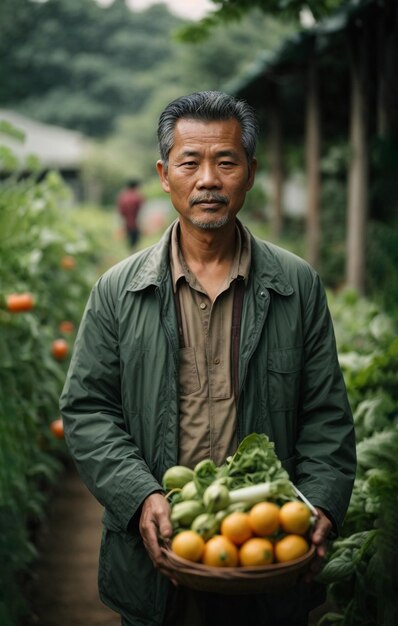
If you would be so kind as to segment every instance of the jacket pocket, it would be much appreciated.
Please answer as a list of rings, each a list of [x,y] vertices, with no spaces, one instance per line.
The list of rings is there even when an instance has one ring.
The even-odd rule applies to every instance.
[[[270,350],[268,356],[268,380],[269,402],[271,411],[276,411],[297,410],[299,401],[299,397],[302,365],[302,347],[288,348]]]
[[[135,534],[121,531],[117,532],[104,526],[100,552],[98,583],[101,600],[115,611],[130,620],[141,624],[161,624],[161,614],[156,614],[160,607],[158,601],[159,575],[153,567],[140,536]]]
[[[186,347],[179,350],[180,372],[180,387],[182,395],[189,395],[196,392],[200,389],[200,381],[197,363],[195,347]]]

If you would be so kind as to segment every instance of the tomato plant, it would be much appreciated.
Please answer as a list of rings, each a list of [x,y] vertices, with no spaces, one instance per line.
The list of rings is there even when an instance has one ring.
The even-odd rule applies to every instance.
[[[0,563],[0,622],[12,626],[18,624],[24,601],[18,584],[22,574],[26,577],[36,556],[32,533],[45,517],[48,494],[61,472],[67,453],[62,436],[62,424],[53,417],[58,415],[58,402],[68,363],[68,344],[57,344],[56,359],[51,353],[52,341],[61,333],[71,333],[76,328],[96,274],[97,247],[91,235],[77,228],[68,217],[67,204],[71,198],[57,174],[51,173],[39,182],[33,177],[20,179],[12,174],[0,180],[0,446],[1,453],[0,467]],[[65,257],[70,257],[78,271],[66,271],[59,261]],[[69,334],[68,343],[72,344],[73,337]],[[67,270],[73,269],[69,260]]]

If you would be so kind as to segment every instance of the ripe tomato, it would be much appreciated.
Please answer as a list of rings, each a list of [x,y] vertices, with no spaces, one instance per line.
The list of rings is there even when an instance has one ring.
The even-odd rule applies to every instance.
[[[196,562],[201,559],[205,544],[203,539],[197,532],[190,530],[185,530],[177,534],[173,539],[171,545],[172,551],[177,554],[177,555],[190,561]]]
[[[291,501],[286,503],[281,507],[279,516],[280,524],[285,532],[288,533],[304,535],[309,529],[311,521],[311,512],[307,506],[307,505],[300,501]]]
[[[70,270],[75,268],[76,264],[76,262],[73,256],[69,255],[64,255],[61,259],[60,261],[60,265],[63,269]]]
[[[54,436],[59,439],[64,439],[64,429],[63,422],[62,418],[60,418],[55,420],[50,423],[50,429]]]
[[[202,559],[202,562],[206,565],[220,567],[234,567],[238,565],[238,549],[235,544],[230,541],[226,536],[220,535],[215,535],[205,543]]]
[[[276,561],[281,562],[286,562],[297,559],[305,554],[309,549],[309,545],[302,535],[288,534],[275,544],[274,549]]]
[[[70,321],[66,320],[61,322],[60,321],[59,328],[58,326],[60,332],[67,334],[73,333],[75,329],[75,327],[73,323]]]
[[[54,357],[58,360],[62,360],[66,358],[68,354],[69,350],[69,348],[68,344],[64,339],[60,338],[55,340],[54,340],[51,345],[51,352]]]
[[[236,512],[231,513],[224,518],[221,523],[221,534],[226,537],[236,545],[240,545],[250,538],[253,533],[250,523],[248,513],[234,511]]]
[[[240,548],[239,553],[239,561],[242,566],[259,566],[271,564],[273,562],[274,558],[273,544],[267,539],[260,537],[253,537],[245,542]]]
[[[277,531],[279,527],[279,516],[280,510],[278,506],[271,502],[259,502],[253,506],[249,512],[249,522],[255,534],[261,536],[265,536],[270,535]]]
[[[14,293],[6,296],[6,307],[9,312],[25,312],[30,310],[33,308],[34,304],[33,296],[29,293]]]

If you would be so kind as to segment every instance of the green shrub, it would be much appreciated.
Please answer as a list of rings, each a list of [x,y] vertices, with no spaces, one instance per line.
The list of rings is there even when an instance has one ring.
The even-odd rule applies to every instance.
[[[12,174],[0,182],[0,467],[0,623],[5,626],[13,626],[26,609],[21,583],[27,578],[36,553],[33,540],[35,531],[45,516],[47,500],[52,486],[59,476],[66,453],[63,441],[55,438],[50,429],[51,422],[58,418],[58,401],[69,359],[57,360],[51,353],[52,341],[63,337],[72,349],[74,333],[65,333],[59,329],[60,322],[67,321],[77,328],[93,277],[97,256],[95,243],[91,235],[76,227],[68,218],[70,210],[69,196],[59,177],[52,173],[39,183],[33,177],[20,180]],[[35,304],[31,310],[23,312],[11,312],[6,308],[9,294],[31,293]]]

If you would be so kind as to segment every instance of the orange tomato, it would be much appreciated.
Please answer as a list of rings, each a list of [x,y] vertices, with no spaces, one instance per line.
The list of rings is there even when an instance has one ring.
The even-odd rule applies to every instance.
[[[291,501],[286,503],[281,507],[279,516],[280,524],[284,531],[288,533],[304,535],[309,529],[311,522],[311,512],[307,506],[307,505],[300,501]]]
[[[55,420],[50,423],[50,429],[52,433],[56,438],[60,439],[64,439],[64,429],[63,422],[62,418],[60,418]]]
[[[172,551],[179,556],[190,561],[196,562],[200,560],[202,556],[205,545],[203,538],[197,533],[191,530],[186,530],[177,534],[173,539],[171,545]]]
[[[69,348],[68,344],[64,339],[60,338],[55,340],[54,340],[51,345],[51,352],[54,357],[58,360],[62,360],[66,358],[68,354],[69,350]]]
[[[280,508],[275,504],[271,502],[259,502],[253,506],[249,512],[249,520],[251,527],[256,535],[263,536],[271,535],[279,529],[279,518]]]
[[[274,555],[273,544],[267,539],[260,537],[253,537],[248,540],[240,547],[239,554],[239,561],[242,566],[260,566],[272,563],[274,559]]]
[[[274,550],[276,561],[281,562],[286,562],[297,559],[304,555],[309,549],[309,545],[302,535],[288,534],[275,544]]]
[[[235,512],[229,514],[221,521],[221,534],[226,537],[236,545],[240,545],[250,538],[253,533],[250,523],[248,513],[235,511]]]
[[[6,296],[6,307],[9,312],[25,312],[30,310],[33,308],[34,304],[33,296],[29,293],[13,293]]]
[[[220,567],[234,567],[238,565],[238,549],[235,544],[231,542],[228,538],[222,535],[215,535],[205,543],[204,550],[202,556],[202,562],[206,565]]]
[[[76,264],[76,262],[73,256],[69,255],[64,255],[61,259],[60,261],[60,265],[63,269],[70,270],[75,268]]]
[[[67,334],[72,333],[74,332],[75,328],[74,324],[71,321],[65,320],[61,322],[60,321],[59,328],[58,326],[60,332]]]

